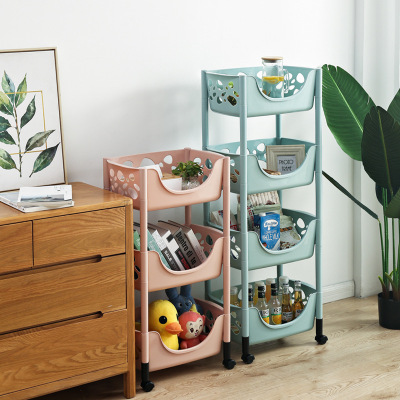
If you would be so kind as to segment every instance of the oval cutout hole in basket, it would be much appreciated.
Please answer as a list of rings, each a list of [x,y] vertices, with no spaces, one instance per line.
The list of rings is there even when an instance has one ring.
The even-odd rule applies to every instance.
[[[128,189],[128,194],[132,199],[136,200],[138,198],[138,194],[136,190],[130,187]]]
[[[154,161],[148,158],[143,158],[140,164],[140,167],[155,165]]]
[[[133,167],[133,162],[129,160],[127,160],[122,164],[129,167]]]
[[[212,169],[213,165],[210,159],[207,159],[205,163],[205,164],[208,169]]]
[[[201,162],[201,159],[198,157],[197,157],[192,161],[195,163],[199,164],[200,166]]]
[[[212,312],[209,310],[207,310],[205,314],[205,315],[207,319],[207,320],[211,321],[215,320],[214,319]]]
[[[298,73],[298,75],[296,77],[297,82],[302,83],[306,82],[305,81],[304,75],[300,73]]]
[[[239,255],[235,250],[231,249],[231,256],[234,260],[238,260],[239,259]]]
[[[305,228],[305,224],[303,220],[300,218],[299,217],[296,223],[296,225],[300,228]]]
[[[210,245],[210,246],[213,245],[213,240],[211,236],[209,235],[207,235],[206,239],[206,243]]]

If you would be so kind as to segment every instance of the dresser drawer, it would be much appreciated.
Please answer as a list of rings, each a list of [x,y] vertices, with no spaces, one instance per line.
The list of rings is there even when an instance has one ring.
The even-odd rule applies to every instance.
[[[0,276],[0,333],[9,332],[97,312],[106,312],[126,308],[126,287],[125,254],[101,259],[97,262],[94,260],[40,268],[29,271]]]
[[[31,268],[33,264],[32,249],[32,221],[17,223],[10,225],[6,225],[0,226],[0,274],[3,273],[15,271],[23,269]]]
[[[127,312],[123,310],[102,315],[100,318],[84,318],[80,320],[70,321],[63,325],[58,324],[41,327],[11,335],[0,336],[0,395],[51,382],[72,377],[113,366],[127,363]]]
[[[119,207],[104,210],[87,212],[51,218],[36,220],[33,221],[33,232],[34,266],[57,263],[70,260],[75,260],[87,257],[98,255],[104,256],[125,253],[125,207]]]

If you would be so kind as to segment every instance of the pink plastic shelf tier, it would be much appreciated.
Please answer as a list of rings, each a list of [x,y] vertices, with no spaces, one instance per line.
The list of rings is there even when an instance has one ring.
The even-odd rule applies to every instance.
[[[148,292],[161,290],[167,287],[175,287],[202,281],[216,278],[220,275],[223,262],[223,233],[216,229],[199,225],[192,224],[190,227],[199,239],[199,242],[205,252],[208,256],[207,260],[197,267],[184,271],[173,271],[163,264],[157,252],[153,251],[148,251],[148,262],[149,274],[152,278],[148,283]],[[141,290],[141,262],[140,251],[135,250],[135,290]]]
[[[202,305],[206,319],[206,326],[210,332],[205,340],[196,346],[183,350],[171,350],[164,345],[158,332],[150,331],[149,336],[150,357],[149,362],[150,371],[154,371],[183,364],[208,357],[218,354],[221,348],[223,338],[224,318],[230,319],[229,313],[228,315],[223,314],[223,309],[218,305],[208,301],[195,299],[196,303]],[[135,331],[136,355],[136,365],[137,369],[141,369],[141,337],[142,335],[140,331]],[[136,319],[140,317],[140,308],[136,308]]]
[[[103,176],[105,189],[133,198],[133,208],[139,210],[144,202],[147,206],[147,211],[157,210],[176,207],[185,206],[217,200],[221,194],[223,175],[223,160],[228,157],[212,152],[187,148],[179,150],[164,151],[111,158],[104,158]],[[172,173],[172,168],[180,162],[197,161],[203,166],[204,175],[199,177],[201,185],[196,188],[188,190],[172,190],[164,186],[157,172],[157,170],[139,168],[145,160],[150,160],[155,164],[159,165],[163,173]]]

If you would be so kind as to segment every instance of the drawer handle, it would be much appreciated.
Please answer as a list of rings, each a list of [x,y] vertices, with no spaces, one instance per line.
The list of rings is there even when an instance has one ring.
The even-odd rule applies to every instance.
[[[94,319],[98,319],[103,317],[103,313],[99,311],[94,313],[84,315],[77,317],[70,318],[63,320],[53,322],[42,325],[32,326],[32,327],[21,330],[12,331],[4,333],[0,335],[0,340],[12,337],[19,336],[31,333],[36,332],[42,331],[72,324],[86,321]]]

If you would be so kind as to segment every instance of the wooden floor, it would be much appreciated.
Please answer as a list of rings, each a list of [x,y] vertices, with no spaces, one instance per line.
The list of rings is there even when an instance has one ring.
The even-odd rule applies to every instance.
[[[185,400],[192,399],[201,400],[298,399],[350,399],[400,399],[400,331],[387,330],[378,326],[377,300],[374,296],[366,299],[351,298],[324,305],[324,332],[330,340],[324,345],[317,345],[314,339],[314,330],[290,337],[258,345],[252,346],[251,351],[255,356],[255,361],[250,365],[245,365],[241,360],[241,346],[232,343],[232,357],[238,362],[233,370],[226,370],[221,364],[222,354],[189,364],[151,373],[150,378],[156,385],[150,393],[144,393],[140,386],[140,379],[138,375],[137,392],[135,399],[142,400],[146,399]],[[100,381],[38,398],[42,400],[115,400],[124,399],[122,391],[122,376]]]

